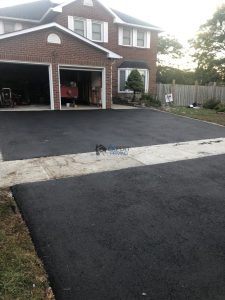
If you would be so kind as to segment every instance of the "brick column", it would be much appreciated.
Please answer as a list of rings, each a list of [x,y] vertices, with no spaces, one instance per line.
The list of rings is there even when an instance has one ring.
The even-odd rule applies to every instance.
[[[112,97],[112,78],[111,69],[111,65],[109,66],[107,66],[106,71],[106,109],[111,109]]]
[[[59,90],[60,86],[59,85],[60,76],[58,68],[58,63],[53,63],[52,66],[52,77],[53,87],[54,103],[54,109],[56,110],[60,110],[60,102],[61,102]]]

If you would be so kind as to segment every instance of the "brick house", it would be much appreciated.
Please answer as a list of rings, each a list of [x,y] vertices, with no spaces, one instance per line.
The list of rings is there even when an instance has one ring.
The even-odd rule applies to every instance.
[[[21,95],[20,103],[43,104],[48,104],[52,110],[58,110],[68,101],[69,93],[76,98],[75,102],[85,105],[93,105],[102,104],[102,109],[111,108],[112,99],[129,94],[129,91],[125,90],[125,83],[131,69],[138,69],[143,77],[146,93],[155,94],[156,82],[156,69],[157,39],[160,29],[150,24],[109,8],[98,0],[79,0],[67,1],[62,4],[57,4],[49,0],[40,0],[38,1],[0,9],[0,88],[9,87],[16,93]]]

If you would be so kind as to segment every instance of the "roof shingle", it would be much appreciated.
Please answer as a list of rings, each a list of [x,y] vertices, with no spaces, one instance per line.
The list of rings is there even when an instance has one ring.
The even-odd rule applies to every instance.
[[[152,27],[153,28],[158,29],[160,28],[149,23],[136,18],[128,15],[124,13],[114,9],[111,9],[120,19],[126,23],[137,25],[148,27]]]
[[[19,19],[34,20],[39,21],[42,17],[49,9],[50,8],[55,6],[57,4],[54,4],[48,0],[40,0],[34,2],[26,3],[10,7],[0,8],[0,16]]]

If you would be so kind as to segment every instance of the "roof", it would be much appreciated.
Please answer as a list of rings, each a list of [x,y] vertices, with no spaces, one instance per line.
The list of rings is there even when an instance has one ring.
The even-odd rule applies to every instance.
[[[9,7],[1,8],[0,9],[0,16],[11,18],[27,20],[32,20],[39,21],[46,13],[49,9],[57,5],[53,3],[49,0],[38,0],[40,1],[36,1],[28,3],[21,4]]]
[[[161,31],[162,30],[158,27],[149,23],[136,18],[119,11],[114,9],[110,9],[125,23],[135,25],[146,27],[157,30]]]
[[[121,56],[106,48],[101,46],[86,38],[62,26],[57,23],[51,23],[43,25],[33,27],[26,29],[14,32],[1,35],[0,36],[0,40],[2,40],[10,38],[17,36],[19,36],[30,33],[46,29],[51,28],[55,28],[76,38],[100,50],[106,53],[109,59],[110,58],[115,59],[119,59],[123,58]]]
[[[34,2],[27,3],[13,6],[4,8],[0,8],[0,17],[8,18],[12,18],[27,21],[36,22],[40,22],[50,13],[62,13],[62,8],[71,3],[77,0],[68,0],[60,4],[53,3],[51,0],[34,0]],[[138,19],[133,17],[114,9],[108,8],[101,0],[97,0],[114,18],[114,23],[124,24],[128,26],[135,26],[145,28],[152,30],[161,31],[160,28],[149,23]]]
[[[123,61],[119,67],[120,68],[129,68],[136,69],[134,68],[139,69],[149,69],[149,65],[145,62],[141,61],[124,61],[124,63]]]

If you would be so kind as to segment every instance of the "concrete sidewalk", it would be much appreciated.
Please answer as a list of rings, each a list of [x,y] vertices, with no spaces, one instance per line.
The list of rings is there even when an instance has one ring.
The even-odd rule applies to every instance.
[[[194,159],[225,154],[225,138],[218,138],[216,139],[211,139],[177,143],[165,144],[152,146],[131,148],[126,155],[120,155],[120,153],[113,153],[108,151],[97,156],[95,152],[69,155],[55,156],[24,160],[0,162],[0,188],[3,188],[13,186],[17,184],[37,182],[76,176],[86,175],[91,174],[110,171],[120,170],[134,167],[154,165],[159,164]]]

